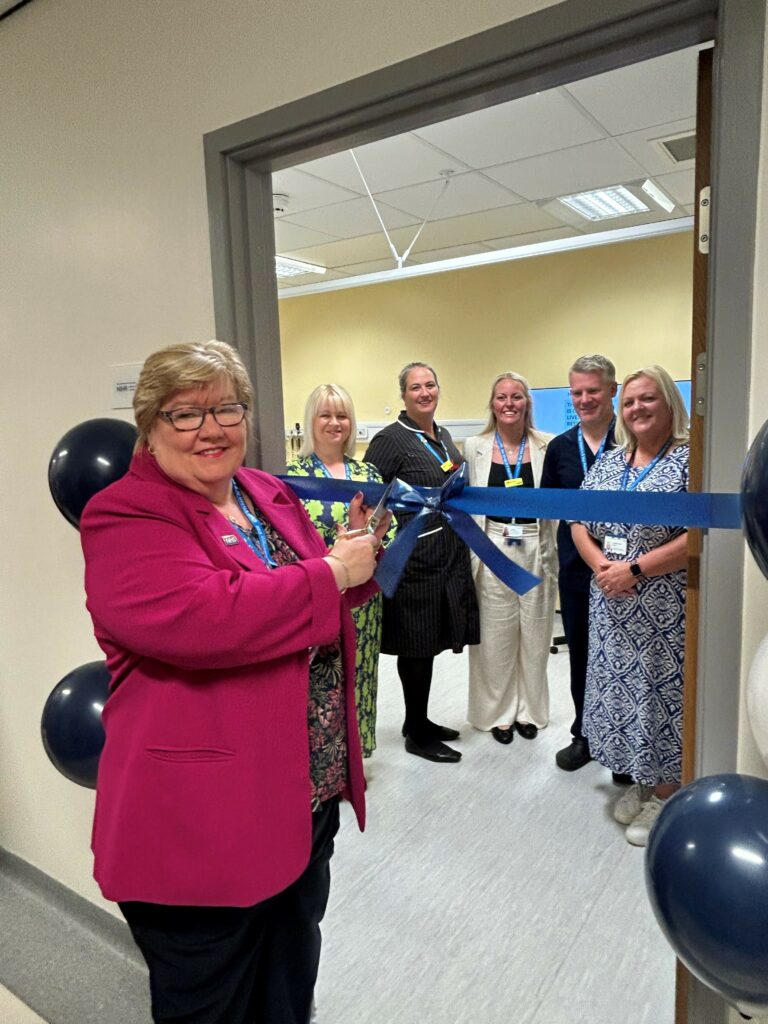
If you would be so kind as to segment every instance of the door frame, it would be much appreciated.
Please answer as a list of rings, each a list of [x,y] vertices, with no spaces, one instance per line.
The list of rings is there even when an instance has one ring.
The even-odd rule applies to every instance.
[[[271,172],[355,146],[714,39],[711,175],[712,193],[703,489],[737,492],[748,435],[754,261],[765,22],[764,0],[569,0],[206,134],[204,142],[217,337],[237,346],[254,381],[257,446],[249,460],[274,472],[284,467],[283,411]],[[696,776],[735,771],[738,737],[744,560],[744,542],[739,531],[715,531],[704,537],[701,562],[695,738],[692,759]],[[692,978],[677,1024],[725,1024],[729,1016],[725,1003]]]

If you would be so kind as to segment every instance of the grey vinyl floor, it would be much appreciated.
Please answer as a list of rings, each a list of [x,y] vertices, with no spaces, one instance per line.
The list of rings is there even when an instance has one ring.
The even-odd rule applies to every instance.
[[[652,915],[643,884],[643,851],[629,846],[610,811],[619,791],[607,770],[593,763],[572,774],[555,767],[554,752],[568,742],[571,717],[566,651],[550,656],[551,725],[531,742],[519,736],[507,747],[466,725],[467,655],[442,654],[436,661],[430,712],[432,719],[462,729],[460,764],[436,765],[405,753],[401,736],[402,700],[393,657],[381,658],[378,748],[366,765],[369,822],[365,835],[358,834],[349,808],[345,806],[333,864],[332,894],[324,928],[324,949],[317,991],[318,1024],[671,1024],[674,1017],[674,958]]]

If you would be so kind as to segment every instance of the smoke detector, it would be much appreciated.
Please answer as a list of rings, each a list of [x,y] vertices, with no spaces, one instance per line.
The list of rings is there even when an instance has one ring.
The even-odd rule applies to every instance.
[[[273,193],[273,209],[275,216],[280,216],[285,215],[288,211],[290,203],[290,195],[283,193]]]

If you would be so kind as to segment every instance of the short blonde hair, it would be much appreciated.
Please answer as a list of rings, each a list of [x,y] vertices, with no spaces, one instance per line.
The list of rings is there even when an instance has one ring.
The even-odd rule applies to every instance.
[[[488,404],[489,414],[488,419],[482,433],[487,434],[495,433],[497,427],[497,423],[493,408],[494,395],[499,384],[505,380],[510,380],[520,385],[527,401],[526,411],[524,421],[524,432],[534,428],[533,411],[533,403],[528,382],[526,378],[512,371],[506,371],[495,378],[492,385]]]
[[[348,392],[338,384],[322,384],[313,389],[306,401],[304,415],[304,437],[298,453],[300,457],[312,456],[315,450],[314,421],[322,405],[327,402],[331,404],[335,412],[341,411],[347,415],[350,423],[350,433],[344,447],[344,454],[349,457],[353,457],[355,453],[356,439],[356,419],[353,402]]]
[[[615,435],[618,445],[631,452],[636,446],[636,439],[624,419],[623,406],[624,391],[628,384],[641,378],[646,378],[654,382],[672,415],[672,434],[673,446],[689,443],[689,418],[681,392],[666,369],[656,363],[627,374],[622,383],[618,403]]]
[[[223,379],[231,382],[237,399],[247,407],[246,430],[249,437],[251,428],[251,409],[254,392],[245,367],[237,351],[229,344],[215,340],[203,342],[180,343],[168,346],[150,355],[144,362],[133,398],[133,406],[138,435],[134,450],[137,453],[147,446],[150,433],[163,404],[174,393],[194,387],[213,384]]]

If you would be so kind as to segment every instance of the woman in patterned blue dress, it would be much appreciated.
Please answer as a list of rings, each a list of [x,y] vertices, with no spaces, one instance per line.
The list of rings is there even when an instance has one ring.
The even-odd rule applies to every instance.
[[[635,784],[617,801],[613,817],[627,826],[626,839],[634,845],[643,846],[664,801],[680,786],[682,745],[682,711],[687,539],[683,528],[588,522],[571,524],[574,541],[581,555],[593,571],[590,594],[589,648],[584,723],[592,757],[615,773],[630,774]],[[688,418],[681,394],[665,369],[654,364],[629,375],[623,382],[618,404],[616,438],[619,446],[596,462],[582,484],[583,489],[678,492],[688,490]]]
[[[304,423],[304,440],[298,456],[287,465],[288,475],[324,477],[357,481],[381,483],[381,477],[374,465],[354,459],[356,431],[356,423],[353,403],[345,389],[332,383],[317,386],[311,393],[306,403]],[[376,706],[378,682],[378,662],[381,643],[382,609],[381,593],[376,593],[363,605],[352,610],[357,636],[356,677],[355,692],[363,756],[369,758],[375,748]],[[313,499],[303,501],[305,509],[328,545],[332,547],[338,536],[337,527],[348,527],[348,505],[342,502],[328,502]],[[394,525],[388,536],[393,539]]]

